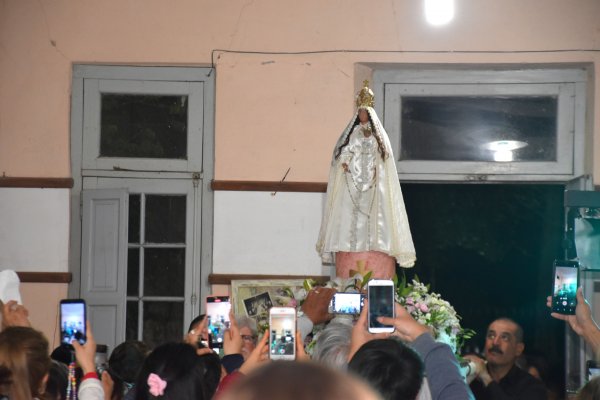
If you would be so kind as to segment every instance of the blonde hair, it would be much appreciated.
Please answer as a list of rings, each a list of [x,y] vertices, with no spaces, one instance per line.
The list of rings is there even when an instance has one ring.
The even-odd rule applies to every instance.
[[[39,397],[44,391],[44,381],[50,369],[51,363],[48,341],[41,332],[28,327],[9,327],[0,333],[0,369],[3,373],[3,378],[0,382],[0,392],[13,400],[29,400],[34,397]]]

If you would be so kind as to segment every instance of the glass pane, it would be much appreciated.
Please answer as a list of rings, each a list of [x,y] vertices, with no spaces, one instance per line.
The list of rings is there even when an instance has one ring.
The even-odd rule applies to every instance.
[[[160,158],[165,159],[187,159],[187,125],[188,105],[187,96],[147,95],[117,94],[101,94],[101,122],[100,157]]]
[[[557,97],[449,97],[402,97],[401,145],[399,156],[400,160],[486,161],[556,161],[557,115]]]
[[[139,260],[140,248],[132,248],[128,250],[127,278],[127,296],[139,296]]]
[[[146,198],[145,243],[185,243],[186,221],[186,196],[171,196],[149,195]]]
[[[133,244],[140,243],[140,216],[141,212],[140,207],[140,195],[129,195],[129,217],[128,224],[128,242]]]
[[[184,296],[185,260],[185,248],[172,249],[174,248],[161,249],[153,248],[145,248],[145,255],[144,282],[144,296]]]
[[[139,301],[126,301],[126,340],[138,340],[138,327],[139,305]]]
[[[154,302],[144,301],[143,324],[143,341],[151,348],[169,341],[180,341],[183,334],[183,315],[184,307],[183,302]]]

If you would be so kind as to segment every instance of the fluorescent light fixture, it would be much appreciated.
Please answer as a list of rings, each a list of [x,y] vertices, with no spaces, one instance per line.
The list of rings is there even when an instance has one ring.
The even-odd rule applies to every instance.
[[[495,162],[512,162],[514,157],[513,151],[527,146],[528,144],[526,142],[510,140],[501,140],[487,143],[482,146],[486,149],[494,152],[493,156]]]
[[[451,21],[454,17],[454,0],[425,0],[425,13],[426,19],[429,24],[437,26],[446,24]]]

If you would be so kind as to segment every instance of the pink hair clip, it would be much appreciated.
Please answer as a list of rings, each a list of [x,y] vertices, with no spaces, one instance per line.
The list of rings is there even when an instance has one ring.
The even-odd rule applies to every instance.
[[[154,396],[162,396],[167,385],[166,381],[161,379],[157,374],[152,373],[148,376],[147,383],[149,387],[149,392]]]

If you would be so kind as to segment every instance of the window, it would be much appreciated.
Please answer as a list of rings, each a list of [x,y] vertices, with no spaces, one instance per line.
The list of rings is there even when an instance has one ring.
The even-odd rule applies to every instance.
[[[585,97],[586,73],[585,69],[495,70],[388,70],[374,71],[377,108],[383,112],[382,120],[390,138],[401,180],[486,180],[509,181],[513,180],[566,181],[582,175],[584,169],[583,152],[585,117]]]
[[[90,78],[84,80],[84,111],[85,119],[83,137],[83,169],[100,170],[116,170],[121,169],[163,171],[202,171],[202,137],[204,117],[205,82],[190,82],[120,79],[102,79]]]
[[[211,265],[212,237],[212,195],[208,189],[212,174],[213,78],[207,68],[76,66],[74,70],[72,138],[72,159],[74,175],[74,197],[82,199],[81,220],[79,207],[74,206],[71,240],[72,259],[82,261],[73,266],[74,277],[81,275],[81,285],[70,289],[72,296],[82,296],[88,303],[89,316],[98,342],[106,344],[111,348],[127,339],[142,340],[152,346],[171,340],[180,340],[190,320],[200,313],[200,299],[208,294],[207,278]]]

